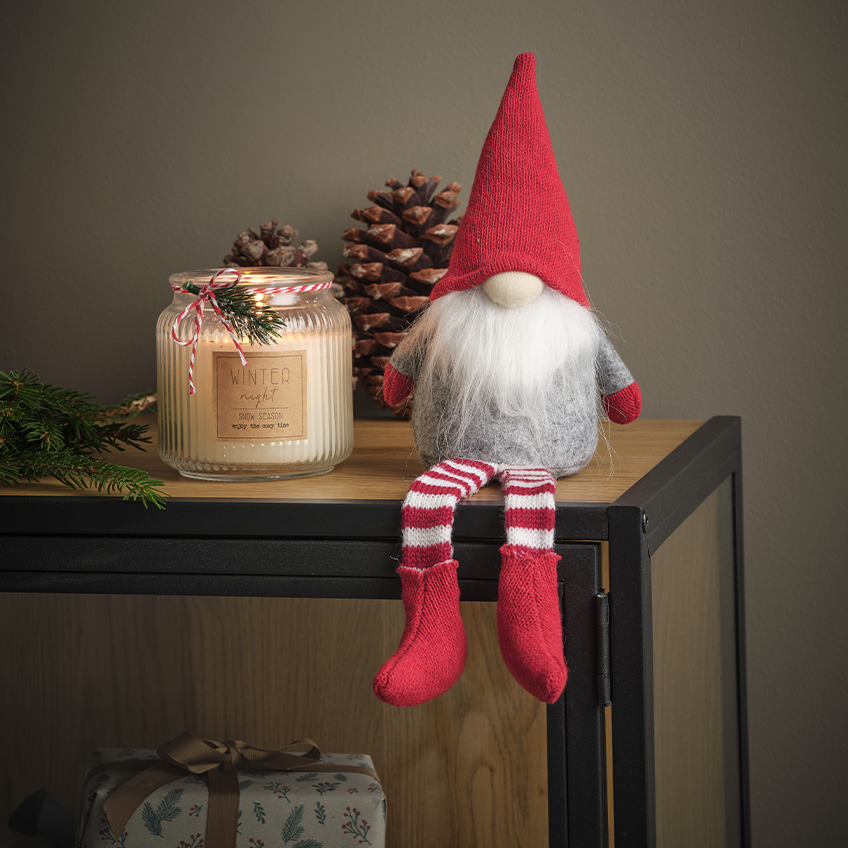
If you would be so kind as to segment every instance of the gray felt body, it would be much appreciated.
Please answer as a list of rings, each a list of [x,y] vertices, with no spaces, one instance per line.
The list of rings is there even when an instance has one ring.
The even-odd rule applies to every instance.
[[[565,390],[562,385],[553,385],[538,402],[543,408],[537,416],[538,427],[533,427],[522,416],[504,417],[479,416],[480,425],[470,428],[461,439],[443,425],[440,411],[451,402],[449,384],[443,379],[435,378],[426,383],[419,382],[420,362],[406,352],[402,342],[392,356],[391,365],[416,383],[412,420],[416,448],[423,463],[429,467],[445,459],[460,458],[475,459],[498,465],[547,468],[556,477],[570,476],[583,468],[595,454],[598,438],[598,393],[607,396],[632,384],[632,376],[605,335],[602,334],[593,369],[588,369],[578,382],[578,389]]]

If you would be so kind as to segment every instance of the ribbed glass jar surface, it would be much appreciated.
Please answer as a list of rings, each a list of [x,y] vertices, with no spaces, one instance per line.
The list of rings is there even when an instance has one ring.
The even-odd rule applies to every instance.
[[[193,376],[196,393],[190,394],[189,374],[192,345],[181,346],[172,339],[172,329],[178,316],[198,298],[185,290],[175,291],[172,304],[161,313],[157,327],[159,453],[163,460],[185,476],[209,480],[273,479],[324,474],[350,455],[353,445],[351,354],[351,323],[346,309],[332,296],[332,273],[302,268],[240,268],[237,285],[254,293],[254,301],[264,310],[273,309],[285,322],[281,333],[269,344],[253,344],[239,337],[248,365],[242,365],[236,346],[207,299],[203,304],[203,320],[196,347]],[[190,282],[200,289],[218,275],[222,282],[236,277],[218,269],[180,273],[169,278],[173,288]],[[179,341],[189,342],[194,334],[196,310],[192,308],[176,328]],[[260,291],[269,287],[286,289],[275,294]],[[326,286],[310,291],[298,291],[302,286]]]

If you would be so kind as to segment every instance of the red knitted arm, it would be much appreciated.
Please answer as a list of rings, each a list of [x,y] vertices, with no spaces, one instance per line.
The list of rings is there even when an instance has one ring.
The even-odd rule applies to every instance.
[[[641,393],[638,385],[635,381],[624,388],[610,395],[603,397],[603,406],[610,420],[618,424],[627,424],[637,419],[641,411]]]
[[[414,385],[411,379],[398,371],[388,362],[384,368],[383,391],[383,398],[389,405],[394,406],[398,404],[411,393]]]

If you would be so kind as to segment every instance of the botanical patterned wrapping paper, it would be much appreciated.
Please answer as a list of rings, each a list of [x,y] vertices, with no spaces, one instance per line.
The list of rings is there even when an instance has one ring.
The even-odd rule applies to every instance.
[[[254,771],[239,769],[239,800],[237,848],[351,848],[358,845],[385,847],[386,801],[380,784],[368,775],[354,772]],[[145,749],[97,749],[88,760],[86,775],[95,770],[85,789],[77,848],[204,848],[205,842],[208,791],[205,779],[189,774],[153,792],[133,814],[123,832],[116,837],[112,834],[103,811],[103,804],[115,789],[138,773],[137,763],[125,769],[117,765],[97,771],[99,765],[132,760],[156,761],[156,752]],[[321,756],[321,764],[374,767],[369,755],[328,753]]]

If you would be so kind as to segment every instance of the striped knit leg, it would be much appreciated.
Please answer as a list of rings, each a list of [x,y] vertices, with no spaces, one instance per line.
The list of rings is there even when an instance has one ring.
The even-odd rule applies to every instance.
[[[556,481],[546,469],[526,469],[506,468],[498,475],[504,490],[506,535],[506,543],[501,549],[502,558],[497,611],[499,641],[504,662],[518,682],[539,700],[553,704],[563,692],[567,675],[564,654],[560,606],[557,589],[556,565],[560,557],[553,551]]]
[[[494,466],[476,461],[457,459],[439,463],[413,482],[402,508],[402,563],[399,569],[406,623],[399,648],[374,677],[373,689],[380,699],[396,706],[412,706],[431,700],[449,689],[463,672],[466,656],[466,637],[459,609],[459,590],[456,574],[457,563],[452,558],[451,532],[456,504],[475,493],[493,477]]]

